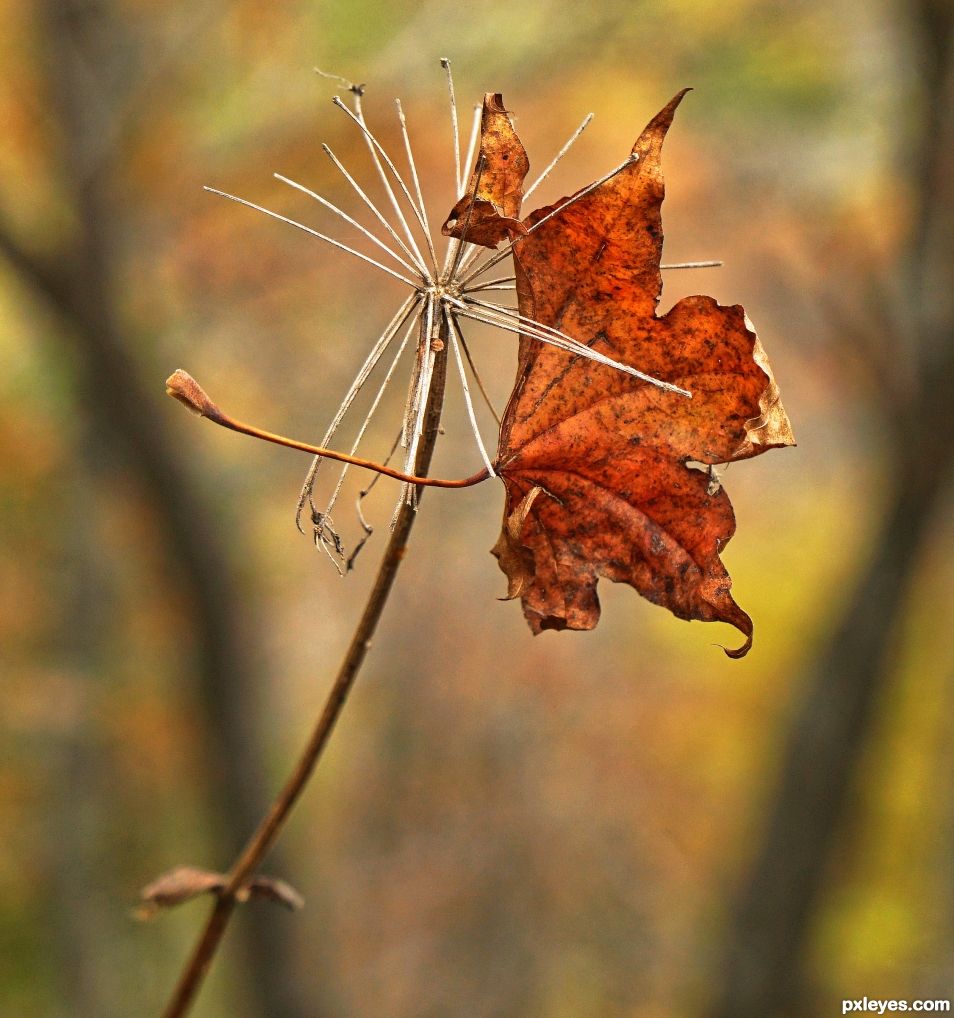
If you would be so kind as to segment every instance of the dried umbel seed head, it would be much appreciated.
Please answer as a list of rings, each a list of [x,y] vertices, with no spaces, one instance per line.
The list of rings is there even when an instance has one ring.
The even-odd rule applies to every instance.
[[[447,77],[453,132],[453,177],[462,212],[443,253],[437,253],[402,104],[395,100],[406,165],[400,171],[368,126],[362,106],[364,88],[347,85],[351,106],[338,97],[333,100],[361,133],[386,196],[382,212],[327,145],[321,147],[375,221],[371,230],[316,192],[277,173],[276,178],[308,196],[375,245],[375,258],[312,228],[243,199],[208,189],[292,226],[404,283],[410,291],[388,325],[375,341],[318,446],[330,447],[342,422],[376,369],[384,375],[348,455],[355,455],[403,356],[411,355],[411,377],[399,442],[403,474],[414,475],[437,358],[448,358],[448,368],[458,375],[468,422],[487,476],[496,475],[491,451],[497,442],[484,443],[471,393],[473,382],[487,403],[491,417],[499,425],[500,415],[487,397],[462,329],[470,321],[479,321],[517,336],[529,337],[644,379],[638,370],[582,343],[551,325],[543,326],[504,300],[515,291],[515,276],[488,272],[512,252],[514,241],[531,231],[519,220],[521,200],[544,180],[590,121],[589,115],[536,180],[524,191],[523,183],[529,164],[501,97],[494,92],[475,108],[467,153],[463,156],[449,61],[442,61]],[[338,566],[350,567],[351,561],[331,519],[348,467],[344,468],[326,504],[316,504],[315,487],[321,455],[312,464],[298,504],[298,527],[307,508],[316,541]],[[170,386],[170,394],[204,417],[217,410],[200,389],[183,379]],[[484,192],[494,198],[480,216],[473,213]],[[400,501],[414,503],[415,486],[404,484]],[[360,506],[357,517],[367,533]],[[669,384],[646,378],[668,389]]]
[[[751,622],[734,601],[719,553],[735,529],[731,506],[708,472],[711,466],[793,442],[767,360],[741,308],[724,308],[709,297],[685,298],[663,317],[656,316],[663,268],[703,267],[713,262],[661,265],[662,144],[685,89],[655,116],[621,164],[570,196],[524,216],[520,208],[587,124],[588,117],[534,183],[523,188],[530,163],[500,93],[488,93],[475,113],[468,154],[463,161],[449,63],[445,60],[451,104],[457,201],[445,221],[446,251],[438,258],[401,103],[396,104],[408,171],[401,172],[364,121],[361,88],[350,88],[353,106],[334,100],[362,134],[391,208],[385,216],[326,145],[323,149],[379,224],[372,231],[307,187],[279,177],[357,229],[381,252],[381,261],[301,224],[241,199],[234,199],[342,250],[407,285],[409,292],[366,358],[319,446],[288,440],[227,417],[184,371],[170,378],[170,393],[194,411],[235,430],[317,454],[300,498],[298,520],[308,506],[316,542],[347,570],[352,564],[331,520],[347,465],[323,509],[315,503],[314,486],[322,458],[370,468],[405,482],[398,506],[415,505],[418,485],[461,487],[498,475],[508,489],[504,531],[495,551],[533,630],[593,628],[599,615],[596,585],[600,576],[628,584],[681,617],[731,622],[747,637],[737,657],[751,644]],[[491,325],[521,338],[518,379],[504,416],[490,410],[499,427],[496,459],[490,456],[481,437],[464,362],[486,398],[463,332],[469,320]],[[457,369],[469,423],[484,465],[482,472],[455,482],[414,476],[423,437],[436,424],[446,372]],[[398,444],[403,450],[403,471],[354,455],[405,352],[412,352],[411,377]],[[385,355],[391,360],[349,454],[327,448],[358,394]],[[513,255],[511,275],[491,276],[488,270]],[[516,291],[517,307],[503,302],[496,291]],[[358,521],[369,536],[360,505],[371,485],[358,498]]]

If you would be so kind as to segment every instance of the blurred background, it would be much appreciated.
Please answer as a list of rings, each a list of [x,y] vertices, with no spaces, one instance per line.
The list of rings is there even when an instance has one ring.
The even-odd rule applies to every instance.
[[[433,221],[452,205],[453,160],[441,56],[452,58],[463,120],[485,91],[502,91],[530,155],[532,179],[590,110],[597,118],[531,204],[553,202],[617,165],[646,121],[682,86],[693,86],[666,144],[665,261],[723,258],[724,269],[667,273],[663,306],[698,291],[747,308],[771,357],[800,446],[735,465],[725,475],[739,529],[724,557],[756,629],[752,654],[733,663],[713,644],[738,642],[729,628],[680,622],[623,587],[600,584],[603,618],[596,632],[530,634],[491,555],[503,502],[500,485],[427,494],[393,598],[330,748],[266,870],[290,879],[308,900],[299,915],[252,905],[238,915],[194,1013],[245,1018],[755,1018],[841,1014],[841,999],[954,997],[954,799],[951,472],[954,388],[954,8],[945,0],[642,0],[630,4],[374,3],[111,0],[2,0],[0,198],[0,628],[3,708],[0,786],[0,1012],[51,1017],[157,1015],[209,906],[202,900],[140,924],[131,917],[140,887],[179,862],[225,869],[294,759],[322,702],[383,550],[396,486],[382,481],[364,506],[375,533],[344,579],[293,523],[306,458],[208,426],[162,395],[172,369],[188,368],[227,410],[272,430],[318,441],[367,350],[403,296],[401,284],[291,228],[201,190],[217,185],[361,247],[354,230],[271,176],[283,172],[358,215],[360,205],[319,146],[326,140],[374,196],[381,194],[358,131],[328,100],[343,87],[313,74],[313,65],[368,85],[364,109],[386,147],[399,148],[392,98],[402,96]],[[499,407],[514,379],[515,337],[474,329],[470,348]],[[436,472],[459,477],[480,467],[453,384]],[[407,373],[403,367],[368,436],[367,455],[385,456],[398,425]],[[350,547],[362,533],[352,509],[361,478],[346,490],[335,520]]]

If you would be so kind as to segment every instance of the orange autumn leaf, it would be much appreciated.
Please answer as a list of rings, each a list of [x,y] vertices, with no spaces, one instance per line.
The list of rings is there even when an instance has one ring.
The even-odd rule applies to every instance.
[[[773,447],[795,444],[765,353],[741,306],[723,306],[705,295],[683,299],[661,318],[655,314],[662,287],[660,264],[663,237],[660,211],[664,190],[660,156],[663,143],[684,90],[648,124],[633,146],[633,158],[612,178],[526,217],[523,231],[511,230],[520,313],[624,364],[692,392],[691,400],[595,361],[521,335],[515,388],[503,418],[496,467],[507,489],[503,531],[493,551],[509,581],[508,597],[520,599],[531,630],[594,628],[600,615],[596,586],[601,577],[624,583],[681,618],[729,622],[745,635],[745,643],[728,655],[741,658],[752,644],[752,621],[731,596],[731,579],[718,556],[736,529],[730,500],[705,466],[747,458]]]
[[[527,230],[518,219],[523,194],[522,185],[529,168],[529,161],[525,150],[516,133],[499,93],[486,93],[483,102],[480,151],[464,195],[455,205],[442,228],[443,235],[491,248],[514,233],[523,234]]]

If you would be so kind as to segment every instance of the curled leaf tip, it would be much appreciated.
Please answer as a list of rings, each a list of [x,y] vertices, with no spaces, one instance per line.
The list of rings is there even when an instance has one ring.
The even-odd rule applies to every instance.
[[[722,647],[723,651],[730,659],[737,660],[746,656],[751,648],[753,643],[753,638],[751,632],[740,647],[734,649],[725,647]]]
[[[177,369],[166,381],[166,393],[186,406],[191,412],[204,417],[215,417],[218,411],[215,405],[194,378],[182,369]]]
[[[528,233],[528,228],[519,219],[524,180],[529,169],[529,161],[525,150],[517,135],[501,94],[487,92],[484,97],[481,120],[481,141],[480,150],[464,194],[456,204],[442,227],[443,235],[493,249],[501,242]]]

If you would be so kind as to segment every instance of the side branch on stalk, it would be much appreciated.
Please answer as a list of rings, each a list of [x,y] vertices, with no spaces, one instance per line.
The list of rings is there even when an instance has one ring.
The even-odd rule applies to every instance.
[[[177,369],[166,381],[166,392],[194,413],[228,429],[279,445],[364,468],[416,486],[426,486],[448,488],[463,488],[478,484],[491,476],[487,467],[468,477],[459,479],[446,479],[425,477],[408,474],[363,458],[328,449],[269,432],[233,418],[218,407],[194,378],[182,369]]]

